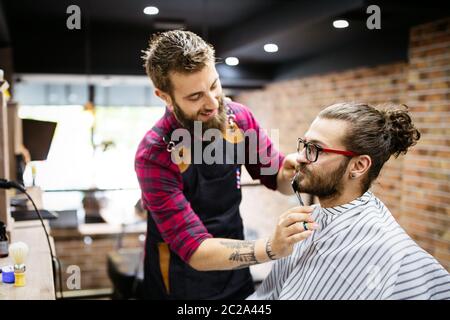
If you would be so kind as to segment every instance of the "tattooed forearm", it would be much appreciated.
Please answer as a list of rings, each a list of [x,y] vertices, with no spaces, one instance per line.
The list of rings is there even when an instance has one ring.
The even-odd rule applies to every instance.
[[[239,265],[232,269],[239,269],[247,267],[258,263],[255,254],[255,241],[221,241],[220,243],[226,247],[233,250],[228,260],[233,262],[237,262]]]
[[[230,261],[241,262],[245,262],[249,263],[255,261],[256,263],[256,260],[254,252],[243,253],[236,251],[235,251],[230,255],[229,259]]]

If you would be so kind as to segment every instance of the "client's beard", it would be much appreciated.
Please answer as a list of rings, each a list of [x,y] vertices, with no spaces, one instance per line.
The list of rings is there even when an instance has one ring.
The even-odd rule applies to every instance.
[[[312,173],[311,171],[307,169],[304,163],[300,164],[300,169],[301,173],[297,177],[297,182],[299,191],[305,193],[311,194],[319,197],[320,198],[325,198],[327,199],[339,196],[344,188],[342,184],[342,178],[344,175],[350,159],[343,159],[341,163],[337,169],[333,173],[324,174],[321,172]]]
[[[224,104],[223,96],[218,98],[219,106],[217,114],[210,119],[202,123],[202,133],[209,129],[217,129],[223,132],[226,127],[227,116]],[[192,132],[194,131],[194,122],[201,120],[194,119],[186,115],[180,107],[172,97],[173,102],[174,102],[173,106],[174,114],[179,123],[185,128]]]

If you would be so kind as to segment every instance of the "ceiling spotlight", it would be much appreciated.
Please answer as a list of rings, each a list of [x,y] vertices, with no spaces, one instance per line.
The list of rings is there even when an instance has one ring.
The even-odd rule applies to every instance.
[[[157,15],[159,13],[159,9],[157,7],[151,6],[147,6],[149,7],[145,7],[143,11],[145,13],[143,14],[152,15]]]
[[[337,20],[333,21],[333,26],[336,28],[345,28],[349,26],[349,22],[346,20]]]
[[[271,53],[279,51],[278,50],[278,46],[276,44],[270,43],[269,44],[265,44],[264,46],[264,50],[267,52]]]
[[[225,63],[230,66],[235,66],[239,64],[239,59],[235,57],[228,57],[225,59]]]

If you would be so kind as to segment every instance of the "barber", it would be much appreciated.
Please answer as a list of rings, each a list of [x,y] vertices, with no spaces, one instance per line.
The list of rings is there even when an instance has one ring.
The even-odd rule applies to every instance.
[[[249,266],[285,257],[292,252],[294,244],[310,236],[315,226],[310,216],[312,209],[308,207],[298,207],[281,214],[271,237],[252,241],[244,240],[243,225],[239,210],[241,200],[240,177],[243,164],[253,179],[258,179],[267,187],[285,194],[292,194],[290,183],[297,165],[295,154],[284,156],[276,150],[247,107],[224,99],[220,81],[215,65],[214,49],[196,34],[186,31],[170,31],[154,36],[151,40],[144,57],[146,70],[155,87],[155,94],[164,101],[167,107],[164,115],[145,136],[139,145],[135,161],[135,168],[142,192],[142,204],[149,213],[144,266],[144,288],[148,299],[242,299],[255,292]],[[220,142],[223,147],[222,161],[212,163],[193,161],[200,149],[201,154]],[[189,133],[190,143],[177,141],[172,138],[181,131]],[[258,145],[246,143],[245,132],[251,131],[257,135]],[[208,129],[215,129],[221,134],[220,139],[204,139]],[[239,152],[245,152],[245,163],[238,163]],[[232,161],[228,158],[230,149],[234,151]],[[200,135],[196,130],[201,126]]]

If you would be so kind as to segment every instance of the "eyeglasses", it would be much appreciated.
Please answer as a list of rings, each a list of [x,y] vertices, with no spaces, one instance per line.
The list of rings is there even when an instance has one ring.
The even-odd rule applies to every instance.
[[[297,152],[300,154],[306,147],[306,159],[311,162],[313,162],[317,161],[320,152],[330,153],[334,153],[339,154],[351,157],[359,155],[351,151],[347,151],[339,150],[324,148],[316,144],[309,142],[304,141],[302,138],[298,138],[297,143]]]

